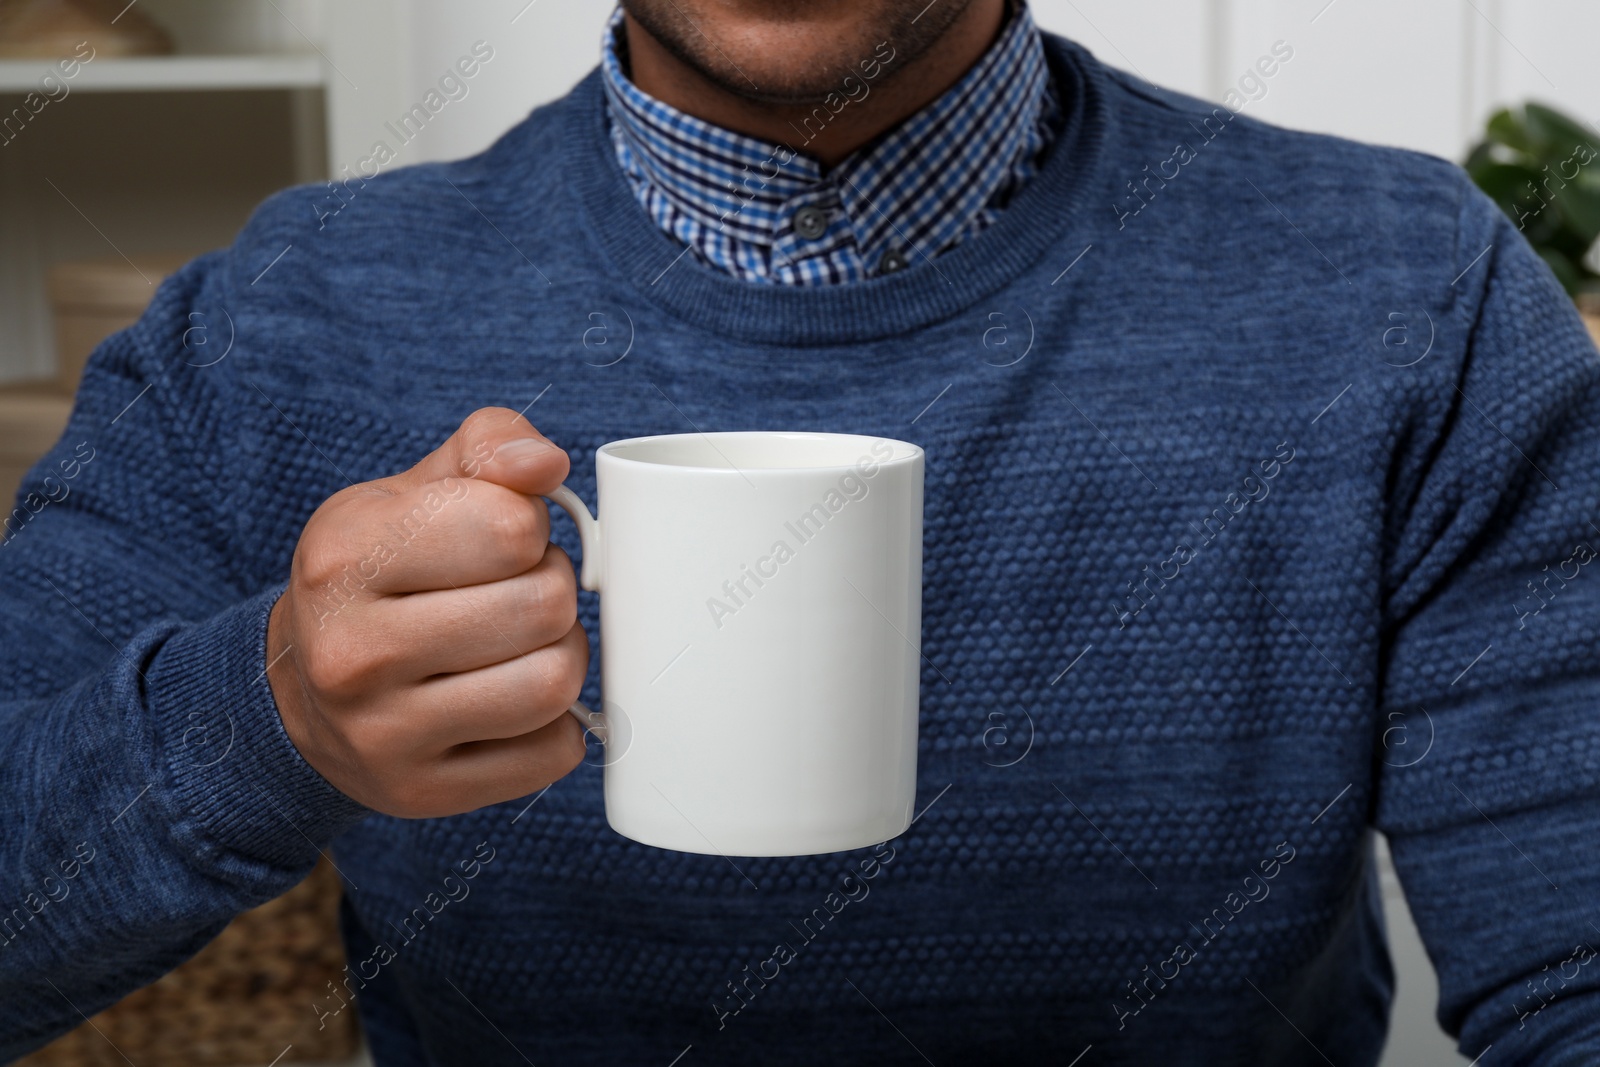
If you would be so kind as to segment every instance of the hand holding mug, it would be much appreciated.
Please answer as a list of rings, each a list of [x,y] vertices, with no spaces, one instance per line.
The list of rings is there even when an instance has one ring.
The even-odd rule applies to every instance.
[[[521,416],[501,407],[474,412],[447,441],[407,472],[342,489],[321,505],[306,524],[294,554],[289,586],[272,611],[267,641],[268,675],[285,729],[305,760],[343,793],[377,811],[408,818],[448,816],[531,794],[570,773],[584,758],[583,726],[567,712],[579,694],[589,663],[587,638],[576,616],[576,581],[571,562],[560,548],[548,543],[549,513],[539,494],[554,492],[568,473],[568,457]]]

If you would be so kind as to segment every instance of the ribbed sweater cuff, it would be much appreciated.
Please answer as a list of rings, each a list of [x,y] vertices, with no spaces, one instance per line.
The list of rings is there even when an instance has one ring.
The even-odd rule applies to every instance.
[[[281,593],[281,586],[252,598],[173,635],[156,654],[147,673],[149,706],[159,758],[168,770],[172,805],[198,850],[224,873],[241,859],[293,870],[310,867],[321,848],[371,812],[339,791],[306,762],[284,730],[266,674],[266,632],[271,609]]]

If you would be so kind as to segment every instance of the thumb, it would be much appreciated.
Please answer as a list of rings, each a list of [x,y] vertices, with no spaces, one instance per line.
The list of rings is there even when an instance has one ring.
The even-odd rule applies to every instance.
[[[489,481],[528,495],[547,494],[560,486],[570,472],[570,462],[566,452],[543,435],[522,415],[502,407],[486,407],[473,412],[447,440],[409,470],[382,481],[383,487],[397,493],[449,478],[470,478]]]

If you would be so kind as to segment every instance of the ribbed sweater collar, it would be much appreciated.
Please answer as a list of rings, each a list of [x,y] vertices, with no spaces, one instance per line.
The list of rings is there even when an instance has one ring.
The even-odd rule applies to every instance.
[[[812,345],[868,341],[908,333],[953,315],[1013,281],[1050,249],[1071,246],[1070,233],[1086,228],[1083,200],[1104,153],[1108,123],[1107,86],[1099,63],[1081,47],[1046,34],[1046,48],[1065,111],[1063,129],[1037,176],[1018,194],[1000,220],[973,239],[932,261],[918,261],[900,274],[826,287],[771,287],[740,281],[696,262],[682,244],[663,234],[639,205],[618,164],[608,131],[600,72],[592,72],[562,103],[564,175],[573,183],[589,227],[614,267],[638,288],[643,297],[690,324],[730,338],[758,343]]]

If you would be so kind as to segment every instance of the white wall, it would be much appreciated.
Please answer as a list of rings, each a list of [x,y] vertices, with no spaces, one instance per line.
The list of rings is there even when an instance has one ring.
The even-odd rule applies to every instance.
[[[612,7],[587,0],[330,0],[323,9],[318,42],[341,75],[330,80],[328,137],[331,169],[337,175],[347,166],[352,174],[380,140],[396,151],[395,165],[461,157],[481,150],[538,105],[563,95],[596,64],[602,27]],[[466,95],[453,98],[409,143],[402,143],[390,128],[481,42],[493,55],[466,84]]]
[[[1593,0],[1270,0],[1034,0],[1034,15],[1045,28],[1080,40],[1105,61],[1185,92],[1216,99],[1278,39],[1290,43],[1297,53],[1250,112],[1279,123],[1462,158],[1492,108],[1531,97],[1554,104],[1600,126],[1600,4]],[[389,21],[405,26],[403,85],[384,104],[397,113],[422,94],[449,62],[481,38],[496,48],[496,56],[461,107],[452,106],[406,151],[418,159],[450,158],[476,151],[537,104],[563,94],[597,60],[599,31],[611,7],[595,0],[405,0],[383,5]],[[350,132],[343,144],[335,133],[335,161],[369,149],[370,131]]]
[[[460,102],[461,112],[428,128],[415,145],[428,158],[450,158],[475,152],[489,143],[500,131],[522,119],[536,105],[563,94],[596,64],[602,28],[611,5],[581,0],[439,0],[407,0],[413,13],[411,52],[412,87],[416,93],[425,92],[454,61],[480,39],[495,50],[495,57],[475,80],[471,95]]]

